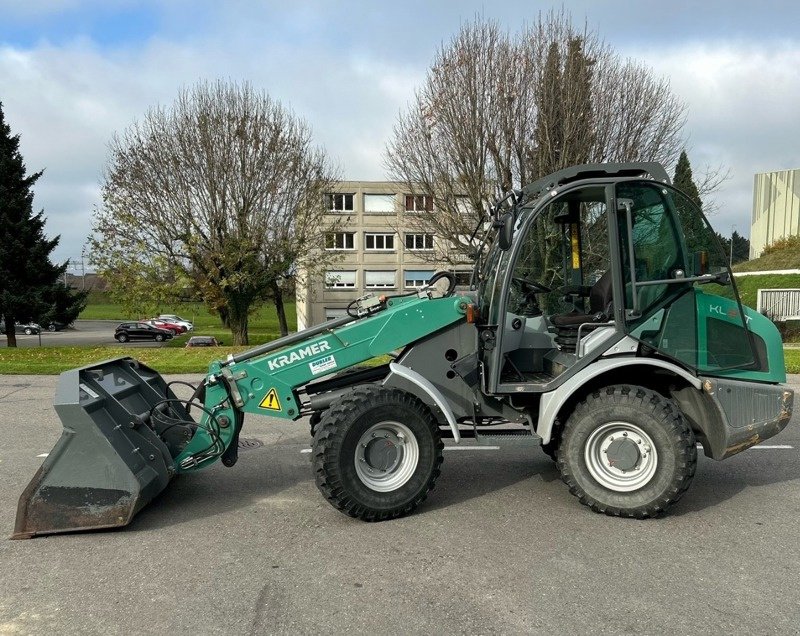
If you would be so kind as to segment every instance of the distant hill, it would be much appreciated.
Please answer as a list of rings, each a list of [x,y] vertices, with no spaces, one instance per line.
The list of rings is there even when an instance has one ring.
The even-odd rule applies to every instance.
[[[763,255],[759,258],[737,264],[733,268],[733,272],[762,271],[767,271],[787,269],[800,269],[800,235],[779,241],[765,249]]]

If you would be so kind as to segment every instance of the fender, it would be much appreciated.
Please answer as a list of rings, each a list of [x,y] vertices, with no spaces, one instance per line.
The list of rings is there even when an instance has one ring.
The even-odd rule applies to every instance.
[[[383,382],[383,385],[387,383],[393,374],[403,378],[415,385],[426,394],[430,397],[430,398],[443,413],[451,429],[453,435],[453,439],[456,443],[460,442],[460,434],[456,420],[452,411],[446,400],[433,384],[420,374],[408,368],[394,362],[390,362],[389,366],[391,373]]]
[[[598,360],[585,369],[579,372],[553,391],[542,396],[539,408],[539,416],[537,424],[537,433],[542,439],[542,443],[546,444],[550,441],[553,424],[560,410],[573,394],[590,380],[612,370],[631,365],[646,365],[665,369],[683,378],[698,390],[701,390],[701,381],[681,367],[663,360],[634,357],[615,357]]]

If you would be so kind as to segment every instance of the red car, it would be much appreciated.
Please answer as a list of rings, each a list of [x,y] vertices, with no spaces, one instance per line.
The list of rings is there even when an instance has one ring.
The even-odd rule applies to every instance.
[[[175,336],[179,335],[185,332],[186,328],[180,325],[174,323],[166,322],[155,319],[151,319],[143,322],[145,322],[148,324],[157,328],[171,331]]]

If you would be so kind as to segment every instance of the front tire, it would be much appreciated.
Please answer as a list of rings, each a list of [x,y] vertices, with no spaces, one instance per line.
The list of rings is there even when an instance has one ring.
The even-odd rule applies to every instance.
[[[127,342],[129,338],[126,334],[122,333],[116,336],[118,342],[123,343]]]
[[[30,328],[26,328],[25,327],[24,332],[27,335],[31,335],[33,334],[33,330]]]
[[[310,429],[310,433],[313,440],[317,429],[324,413],[324,411],[314,411],[311,415],[309,421]]]
[[[660,514],[677,501],[689,487],[696,469],[697,453],[694,434],[681,413],[674,403],[655,392],[638,386],[618,385],[603,388],[589,395],[575,410],[567,421],[557,453],[557,464],[563,480],[579,501],[596,512],[615,516],[646,518]]]
[[[164,337],[162,334],[159,334],[155,335],[155,341],[158,342],[162,342],[164,341]]]
[[[356,387],[326,410],[316,429],[313,446],[313,460],[317,486],[331,505],[350,516],[367,521],[381,521],[410,514],[426,499],[440,473],[443,445],[436,420],[427,406],[416,397],[406,392],[377,385],[363,385]]]

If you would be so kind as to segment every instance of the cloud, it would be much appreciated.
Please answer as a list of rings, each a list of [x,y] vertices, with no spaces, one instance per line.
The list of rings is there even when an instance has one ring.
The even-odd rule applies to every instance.
[[[29,171],[47,168],[37,187],[35,206],[45,208],[48,233],[63,235],[55,256],[61,260],[78,255],[90,229],[92,209],[100,203],[97,187],[106,157],[107,143],[115,132],[122,130],[153,106],[171,104],[180,87],[205,79],[247,80],[291,108],[312,126],[316,139],[342,167],[342,177],[383,180],[382,152],[397,113],[410,97],[422,71],[376,60],[367,60],[343,50],[339,57],[323,56],[314,49],[298,49],[290,43],[244,39],[236,41],[220,36],[202,41],[175,42],[154,38],[140,48],[108,52],[83,39],[62,46],[42,45],[26,50],[9,47],[0,48],[0,85],[14,87],[0,94],[11,131],[21,134],[21,149]]]
[[[48,234],[62,234],[62,244],[55,255],[60,259],[78,256],[91,224],[91,210],[100,203],[98,185],[110,137],[144,115],[149,107],[170,104],[180,88],[202,79],[247,80],[294,110],[312,126],[315,138],[342,166],[342,178],[384,180],[383,150],[400,110],[405,108],[422,82],[435,47],[457,29],[468,7],[447,19],[441,11],[412,32],[400,13],[383,15],[364,6],[355,24],[343,26],[341,9],[320,3],[309,9],[295,11],[267,3],[256,15],[224,10],[200,2],[201,17],[179,12],[189,6],[181,3],[164,10],[166,27],[140,41],[109,47],[83,37],[73,37],[57,45],[45,42],[29,46],[0,46],[0,95],[11,131],[22,134],[21,148],[29,170],[47,169],[36,188],[36,206],[46,209]],[[754,172],[800,167],[800,129],[796,125],[795,105],[800,103],[800,44],[795,42],[751,41],[688,43],[657,42],[617,48],[621,53],[641,60],[672,80],[672,89],[688,103],[687,135],[690,159],[696,172],[704,165],[726,164],[733,176],[716,196],[721,210],[712,222],[726,235],[734,222],[740,231],[748,231]],[[30,11],[56,12],[61,2],[13,3]],[[385,27],[394,16],[399,20],[390,30]],[[11,4],[0,0],[0,13]]]
[[[688,154],[695,172],[704,165],[723,165],[730,169],[731,179],[724,184],[716,197],[719,211],[711,221],[722,234],[730,234],[730,225],[735,224],[739,232],[749,235],[754,173],[800,167],[800,129],[797,125],[797,106],[800,102],[800,43],[787,41],[758,44],[741,42],[692,43],[658,50],[649,49],[625,50],[626,54],[645,61],[657,72],[670,78],[672,89],[686,101],[688,108],[686,129]]]

